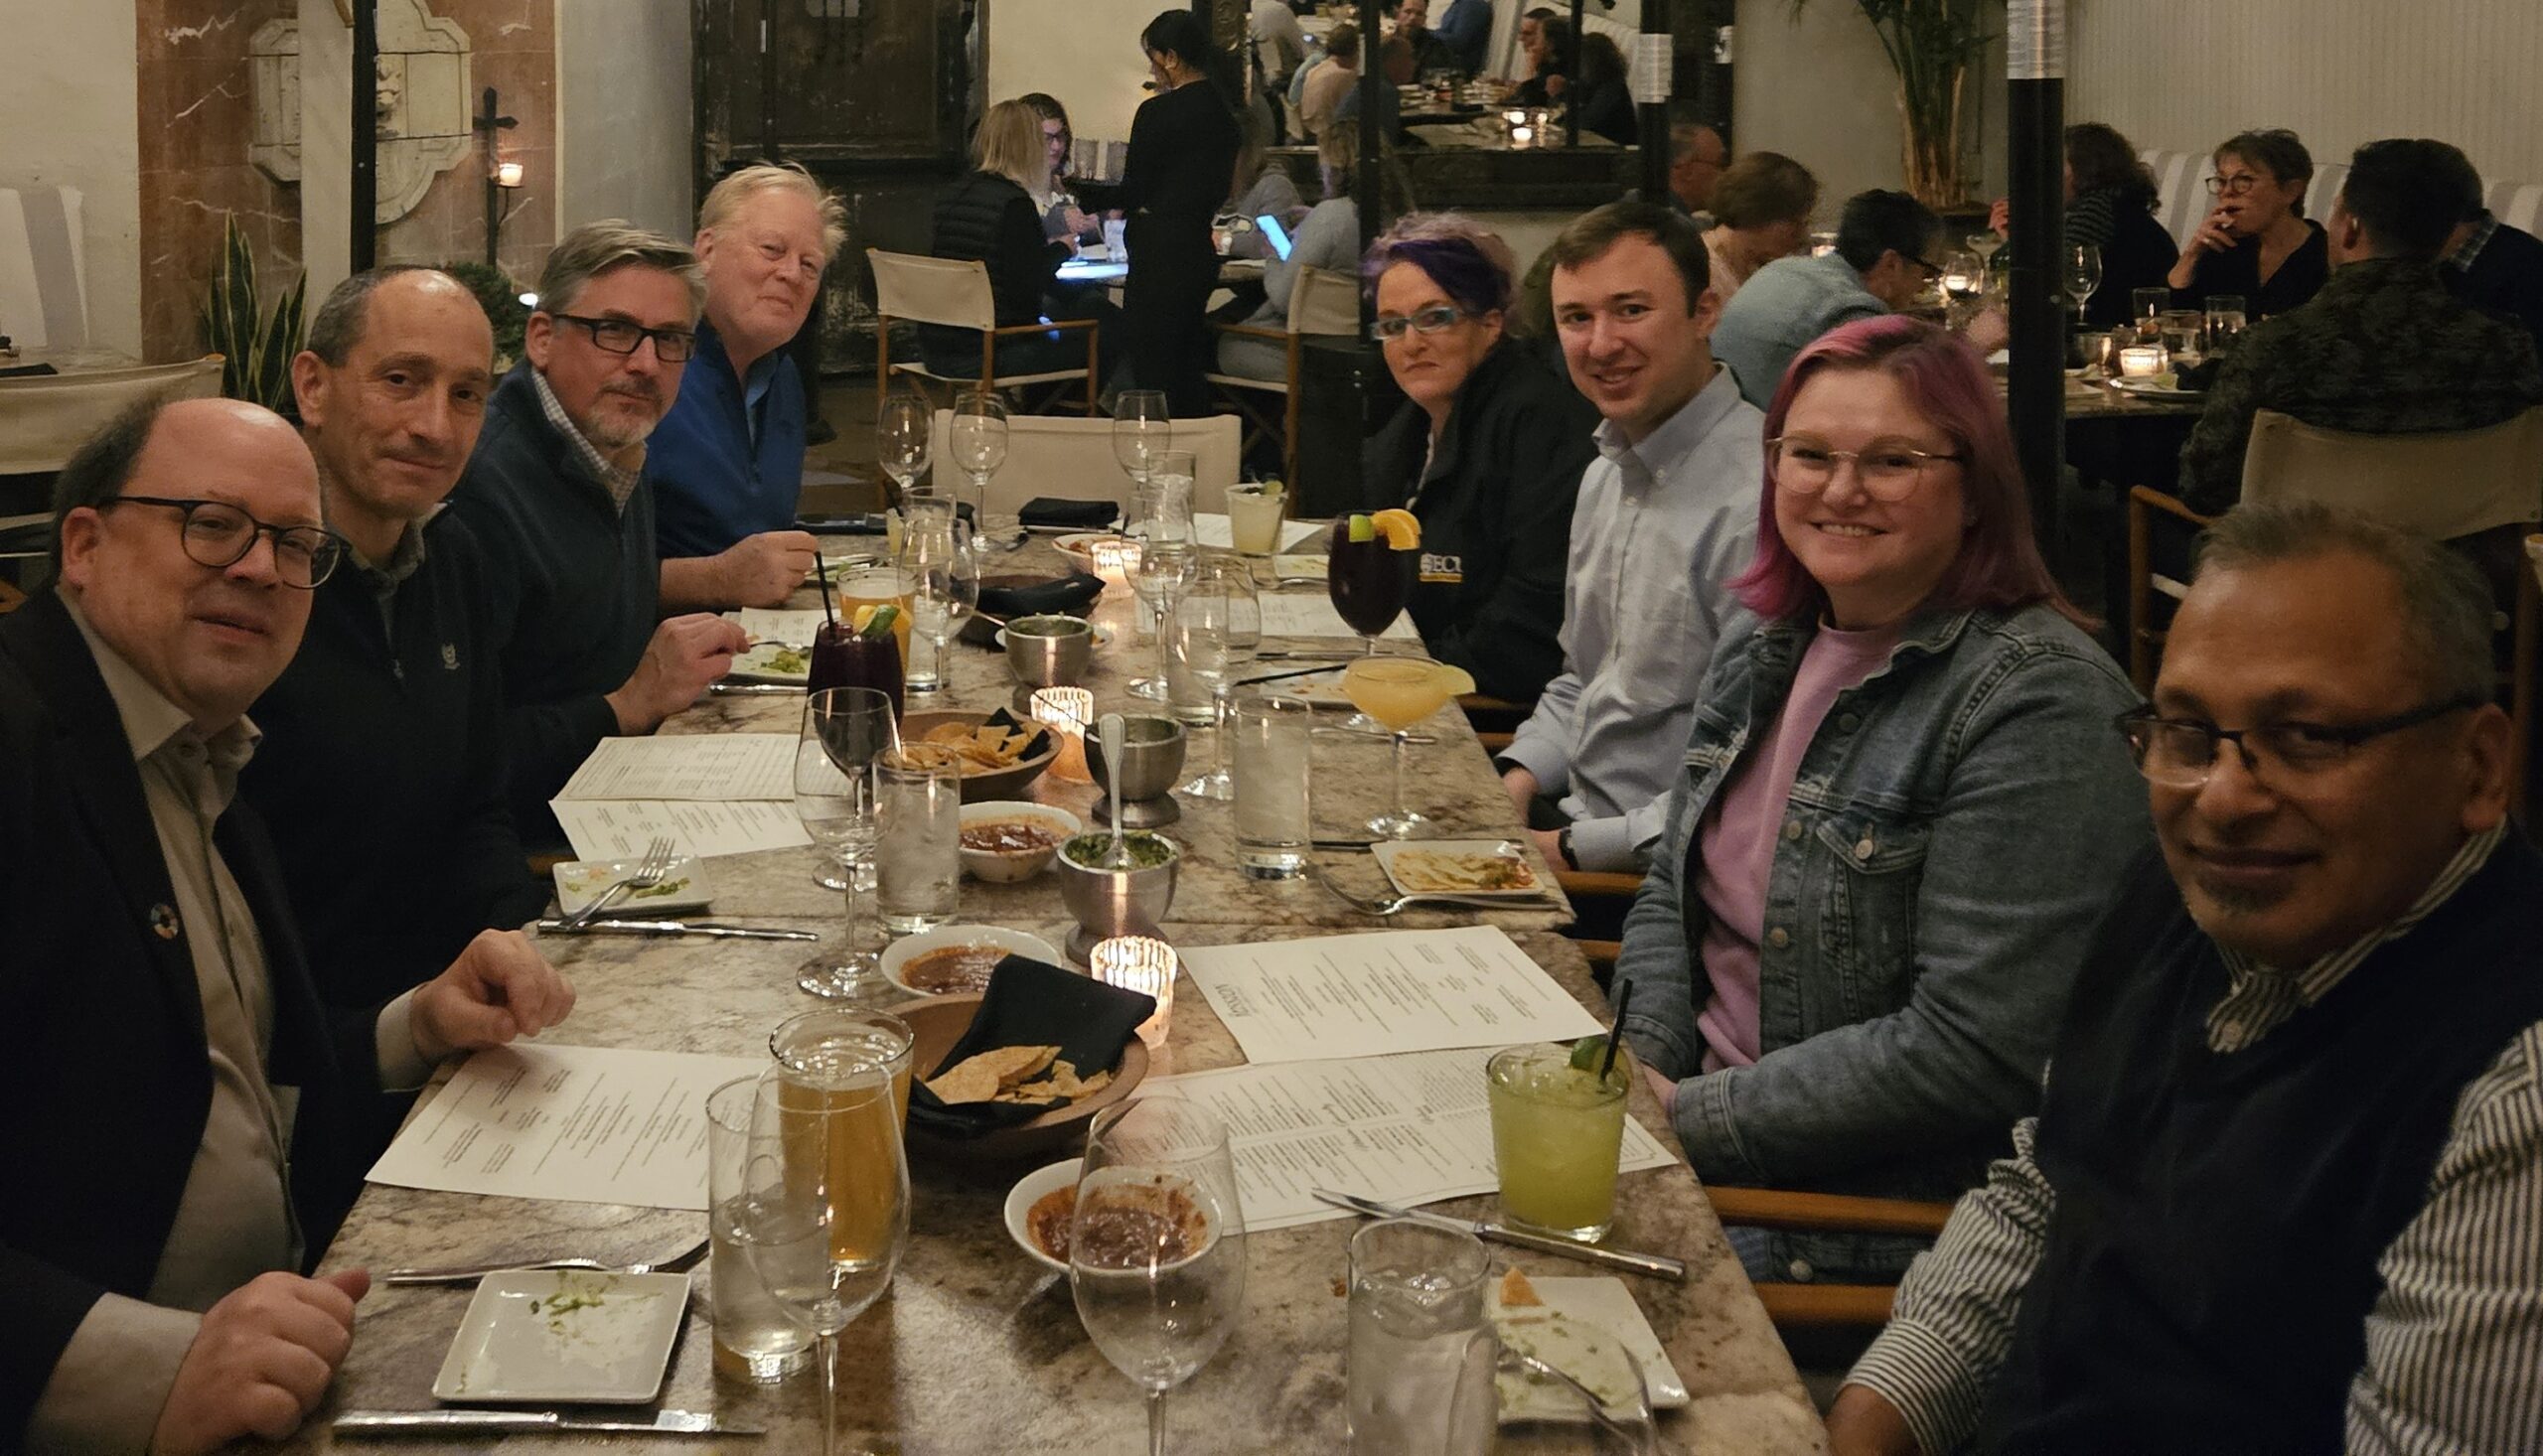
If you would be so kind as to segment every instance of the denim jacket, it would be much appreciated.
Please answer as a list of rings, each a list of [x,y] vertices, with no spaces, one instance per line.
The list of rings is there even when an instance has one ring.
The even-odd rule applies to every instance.
[[[1747,749],[1780,711],[1813,627],[1790,621],[1736,628],[1714,656],[1658,856],[1626,921],[1614,989],[1634,988],[1624,1035],[1652,1068],[1679,1080],[1673,1125],[1700,1177],[1717,1183],[1946,1200],[1977,1184],[2017,1118],[2035,1110],[2045,1059],[2088,934],[2128,862],[2151,841],[2147,794],[2109,720],[2137,700],[2129,682],[2096,644],[2049,608],[2013,610],[1937,611],[1911,619],[1884,666],[1837,698],[1801,760],[1769,876],[1759,961],[1760,1058],[1754,1066],[1699,1075],[1705,1047],[1696,1020],[1710,992],[1698,951],[1705,910],[1688,883],[1704,817]],[[1806,1279],[1811,1269],[1895,1272],[1917,1246],[1902,1239],[1780,1236],[1776,1261]]]

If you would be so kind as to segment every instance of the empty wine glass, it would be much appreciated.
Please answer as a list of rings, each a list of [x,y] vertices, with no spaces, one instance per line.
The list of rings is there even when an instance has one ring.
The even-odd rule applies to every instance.
[[[1152,389],[1122,390],[1114,407],[1113,441],[1117,460],[1136,486],[1145,486],[1156,457],[1169,447],[1172,430],[1164,391]]]
[[[815,1335],[823,1382],[823,1456],[836,1450],[835,1337],[887,1290],[909,1234],[909,1182],[891,1074],[880,1066],[825,1068],[817,1078],[782,1069],[764,1073],[753,1109],[738,1198],[730,1225],[758,1281],[786,1316]]]
[[[895,501],[909,494],[917,478],[927,470],[931,453],[932,410],[925,399],[908,390],[895,388],[884,393],[878,416],[878,460],[896,487]]]
[[[1152,1095],[1103,1110],[1093,1120],[1081,1169],[1070,1242],[1070,1283],[1082,1324],[1105,1357],[1139,1386],[1147,1398],[1150,1456],[1165,1453],[1163,1394],[1205,1367],[1232,1332],[1244,1308],[1244,1223],[1226,1127],[1210,1110],[1176,1096]]]
[[[903,593],[911,605],[913,632],[932,646],[927,668],[907,674],[907,692],[932,692],[947,689],[948,645],[978,602],[979,574],[970,525],[938,513],[921,525],[915,521],[907,527],[898,566]]]
[[[988,483],[1008,457],[1008,421],[1006,407],[996,394],[988,391],[965,392],[955,406],[949,429],[949,452],[966,477],[965,501],[972,507],[976,541],[983,547],[1006,549],[1022,543],[1018,517],[1012,512],[988,513]]]
[[[1964,239],[1965,245],[1980,257],[1982,269],[1989,266],[2005,240],[1991,229],[1982,229],[1966,235]]]
[[[1167,632],[1175,604],[1195,570],[1197,553],[1192,516],[1194,456],[1189,451],[1161,451],[1152,458],[1147,481],[1135,490],[1124,535],[1129,545],[1124,563],[1127,578],[1156,627],[1158,665],[1155,677],[1136,679],[1128,689],[1138,696],[1163,700],[1168,697]]]
[[[845,922],[841,948],[834,954],[817,955],[802,966],[797,984],[805,991],[830,999],[872,1000],[894,990],[880,973],[876,952],[865,945],[861,893],[877,836],[873,769],[875,759],[898,744],[890,696],[872,688],[840,687],[810,694],[798,740],[793,799],[798,816],[818,847],[830,855],[839,875],[818,877],[823,885],[845,893]]]
[[[2069,300],[2074,308],[2078,330],[2083,326],[2089,300],[2099,287],[2103,274],[2103,263],[2098,246],[2091,244],[2077,244],[2066,249],[2064,279]]]
[[[1244,562],[1221,559],[1205,563],[1176,610],[1174,653],[1188,676],[1209,692],[1209,724],[1213,729],[1210,769],[1181,785],[1178,792],[1203,800],[1232,801],[1236,795],[1227,759],[1224,734],[1233,679],[1259,653],[1262,634],[1261,606],[1251,570]]]

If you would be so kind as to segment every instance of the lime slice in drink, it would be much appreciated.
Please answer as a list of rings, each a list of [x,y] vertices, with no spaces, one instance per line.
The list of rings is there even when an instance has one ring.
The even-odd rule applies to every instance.
[[[1347,521],[1348,540],[1356,543],[1374,540],[1378,534],[1371,516],[1364,513],[1353,513]]]
[[[1573,1069],[1597,1075],[1605,1056],[1608,1039],[1605,1035],[1589,1035],[1581,1038],[1573,1044],[1569,1065]]]

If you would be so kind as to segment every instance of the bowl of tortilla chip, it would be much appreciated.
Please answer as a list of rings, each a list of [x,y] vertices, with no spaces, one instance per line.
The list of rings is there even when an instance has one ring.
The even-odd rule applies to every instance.
[[[912,1029],[913,1041],[912,1072],[943,1101],[1038,1100],[1058,1095],[1070,1100],[1022,1122],[962,1139],[939,1138],[914,1123],[908,1133],[912,1145],[955,1161],[991,1163],[1047,1154],[1078,1141],[1097,1110],[1124,1099],[1145,1076],[1150,1062],[1147,1047],[1135,1036],[1128,1037],[1112,1069],[1079,1069],[1056,1058],[1052,1047],[1003,1047],[981,1052],[951,1068],[940,1065],[970,1029],[984,997],[977,992],[933,996],[891,1008]]]
[[[1026,788],[1058,757],[1058,735],[1036,724],[1021,724],[1002,709],[996,714],[954,712],[907,712],[899,728],[903,758],[923,756],[953,765],[959,774],[962,802],[1021,799]]]

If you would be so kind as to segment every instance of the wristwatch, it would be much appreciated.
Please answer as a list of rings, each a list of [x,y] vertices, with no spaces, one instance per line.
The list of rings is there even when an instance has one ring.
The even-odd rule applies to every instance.
[[[1573,852],[1573,830],[1568,826],[1559,831],[1557,842],[1558,854],[1564,868],[1577,870],[1578,865]]]

